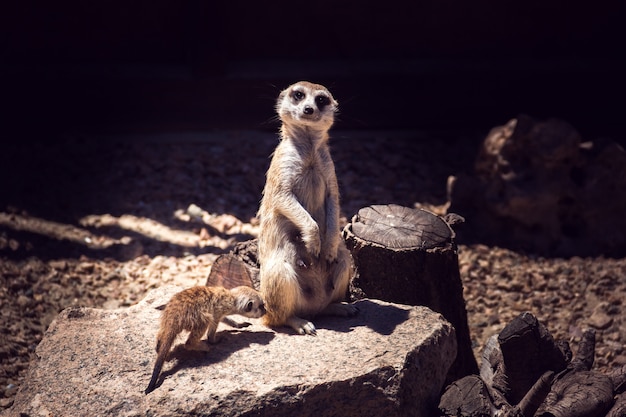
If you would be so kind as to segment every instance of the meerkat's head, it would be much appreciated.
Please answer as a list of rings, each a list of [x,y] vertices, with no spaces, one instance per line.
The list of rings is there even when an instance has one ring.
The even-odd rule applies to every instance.
[[[322,130],[328,130],[332,125],[334,121],[334,115],[338,108],[338,104],[329,91],[324,86],[304,81],[300,81],[290,86],[281,92],[278,98],[276,106],[276,110],[283,124],[305,126],[311,127]]]
[[[244,286],[239,286],[230,290],[236,299],[237,314],[253,318],[258,318],[264,315],[266,312],[265,306],[262,298],[259,292],[250,287]]]

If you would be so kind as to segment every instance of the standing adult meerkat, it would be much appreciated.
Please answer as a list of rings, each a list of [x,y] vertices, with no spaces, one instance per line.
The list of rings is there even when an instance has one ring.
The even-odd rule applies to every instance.
[[[225,320],[228,315],[237,314],[253,318],[258,318],[265,314],[264,302],[259,292],[249,287],[241,286],[229,290],[222,287],[195,286],[176,293],[167,304],[162,314],[156,347],[157,357],[150,382],[145,392],[147,394],[154,390],[163,365],[175,339],[183,330],[191,332],[185,344],[185,349],[201,351],[209,351],[210,347],[201,339],[206,332],[208,343],[217,343],[216,332],[219,322]],[[236,325],[232,320],[227,324]]]
[[[306,319],[319,314],[354,315],[357,311],[354,306],[342,302],[345,298],[351,275],[350,255],[340,235],[339,222],[339,196],[337,180],[328,145],[328,132],[333,123],[338,103],[323,85],[302,81],[289,86],[279,94],[276,110],[281,121],[280,142],[274,152],[268,171],[259,211],[260,225],[258,248],[260,267],[260,289],[267,307],[267,313],[264,317],[265,324],[271,326],[289,325],[300,334],[316,334],[315,325]]]

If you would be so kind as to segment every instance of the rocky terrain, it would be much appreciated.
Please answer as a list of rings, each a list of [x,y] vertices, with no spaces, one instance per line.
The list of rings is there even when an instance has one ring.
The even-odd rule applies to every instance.
[[[225,132],[162,134],[104,137],[71,135],[60,139],[22,142],[16,139],[0,153],[0,407],[8,408],[28,368],[28,364],[48,325],[63,308],[70,306],[88,306],[108,309],[134,305],[151,289],[171,282],[186,286],[204,283],[215,258],[238,242],[255,236],[258,229],[256,213],[270,156],[277,139],[272,132]],[[463,234],[463,226],[458,226],[459,261],[475,354],[479,357],[485,339],[501,330],[509,320],[524,311],[530,311],[556,336],[576,346],[586,326],[597,329],[595,369],[606,370],[626,364],[626,320],[623,303],[626,298],[626,259],[599,256],[558,258],[488,245]],[[446,201],[446,183],[449,176],[472,171],[475,155],[487,132],[353,132],[334,130],[331,141],[342,198],[343,224],[363,206],[392,203],[442,210]],[[460,212],[470,224],[472,216]]]

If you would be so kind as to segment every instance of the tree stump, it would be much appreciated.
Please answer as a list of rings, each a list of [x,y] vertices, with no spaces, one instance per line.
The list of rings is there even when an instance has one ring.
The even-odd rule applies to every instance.
[[[424,305],[441,314],[455,327],[457,342],[457,357],[448,374],[448,382],[479,371],[472,351],[462,284],[459,271],[457,247],[454,241],[455,234],[450,225],[463,220],[459,215],[449,215],[444,219],[425,210],[408,208],[397,205],[376,205],[360,209],[343,231],[347,246],[352,254],[357,272],[353,284],[361,296],[410,305]]]

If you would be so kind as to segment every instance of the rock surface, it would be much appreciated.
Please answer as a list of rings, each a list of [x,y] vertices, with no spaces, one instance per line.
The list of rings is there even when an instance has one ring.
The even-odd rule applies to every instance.
[[[441,316],[424,307],[413,307],[363,299],[357,303],[360,313],[354,318],[325,317],[317,319],[318,337],[297,336],[285,329],[272,330],[253,321],[251,326],[237,330],[220,323],[221,340],[210,353],[187,352],[175,347],[163,370],[165,376],[161,385],[148,395],[144,395],[155,357],[154,346],[161,306],[181,287],[169,285],[152,291],[136,306],[115,310],[102,310],[87,308],[68,308],[51,324],[38,348],[27,378],[16,397],[13,407],[5,411],[2,416],[35,415],[215,415],[329,416],[333,415],[388,416],[428,416],[436,406],[446,373],[456,354],[455,330]]]
[[[473,175],[458,177],[450,186],[451,211],[472,219],[470,223],[473,232],[482,242],[516,248],[546,255],[569,256],[624,256],[626,245],[626,218],[623,214],[626,210],[626,201],[618,193],[626,187],[626,151],[618,143],[605,139],[587,141],[567,122],[557,119],[539,121],[525,115],[520,115],[503,126],[495,127],[486,137],[476,159]]]

